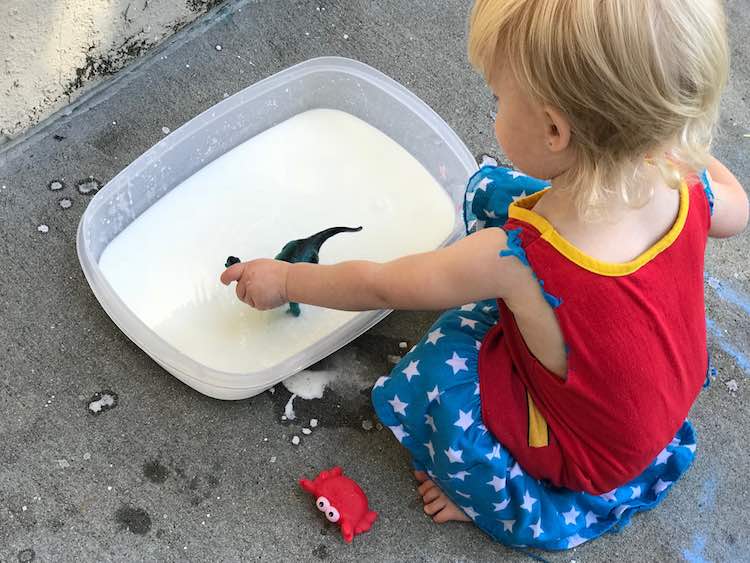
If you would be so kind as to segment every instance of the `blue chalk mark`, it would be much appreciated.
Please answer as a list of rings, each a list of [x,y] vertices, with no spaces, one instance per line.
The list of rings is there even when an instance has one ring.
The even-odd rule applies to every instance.
[[[684,559],[689,563],[711,563],[702,556],[706,545],[706,540],[702,535],[696,534],[693,537],[693,544],[691,549],[684,549],[682,553]]]
[[[723,335],[721,330],[712,319],[706,318],[707,329],[714,337],[723,351],[732,357],[737,365],[748,375],[750,375],[750,359],[741,351],[737,348]]]
[[[705,279],[708,284],[716,293],[719,297],[727,302],[740,308],[746,314],[750,315],[750,297],[732,288],[725,282],[709,275],[705,274]]]
[[[710,510],[714,507],[716,494],[717,484],[715,479],[710,478],[705,480],[703,484],[702,491],[700,499],[700,503],[704,510]]]

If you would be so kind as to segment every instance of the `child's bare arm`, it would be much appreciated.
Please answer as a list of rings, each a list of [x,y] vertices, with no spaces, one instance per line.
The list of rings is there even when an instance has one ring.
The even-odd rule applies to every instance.
[[[715,198],[709,236],[717,238],[726,238],[742,232],[748,224],[748,199],[747,195],[737,179],[721,162],[713,157],[707,168],[712,180],[711,185]]]
[[[223,272],[222,282],[238,281],[237,294],[239,298],[254,307],[261,309],[273,308],[290,301],[344,310],[400,309],[423,310],[439,310],[482,299],[501,297],[522,278],[528,277],[528,272],[516,258],[501,258],[498,253],[507,248],[507,237],[502,229],[485,229],[444,249],[406,257],[383,264],[361,261],[346,262],[334,265],[290,264],[269,260],[260,260],[236,265]]]

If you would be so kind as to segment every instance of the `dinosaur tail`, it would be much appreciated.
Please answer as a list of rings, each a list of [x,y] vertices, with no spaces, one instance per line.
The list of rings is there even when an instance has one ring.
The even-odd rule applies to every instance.
[[[319,251],[323,244],[330,238],[338,234],[346,232],[358,232],[363,229],[361,226],[356,228],[346,227],[335,227],[327,229],[313,235],[308,239],[314,248]]]

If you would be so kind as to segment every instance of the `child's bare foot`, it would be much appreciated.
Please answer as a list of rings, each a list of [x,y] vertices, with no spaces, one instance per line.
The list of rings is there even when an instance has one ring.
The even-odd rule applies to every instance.
[[[450,521],[470,522],[470,518],[444,494],[442,490],[431,480],[425,472],[419,471],[415,471],[415,477],[420,483],[418,490],[423,500],[425,513],[433,517],[433,521],[437,523],[442,523]]]

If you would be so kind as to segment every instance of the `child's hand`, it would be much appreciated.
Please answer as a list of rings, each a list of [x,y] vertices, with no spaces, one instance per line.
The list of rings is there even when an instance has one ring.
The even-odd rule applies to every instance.
[[[225,285],[229,285],[233,281],[237,281],[236,294],[239,299],[250,306],[259,310],[269,310],[280,306],[288,302],[286,286],[289,264],[285,262],[267,259],[259,259],[254,261],[239,263],[232,266],[224,271],[221,276],[221,282]]]

